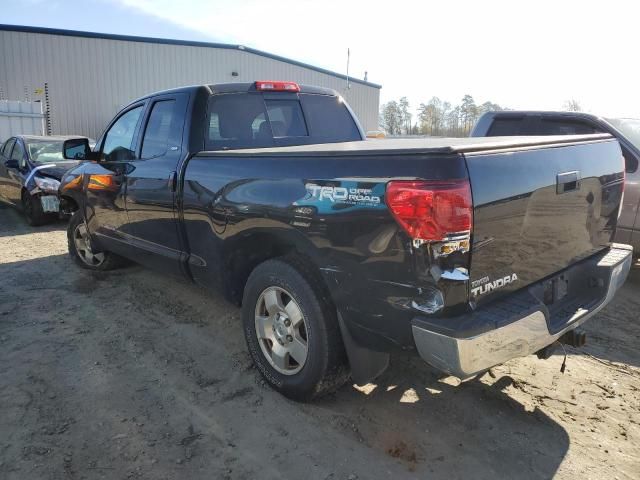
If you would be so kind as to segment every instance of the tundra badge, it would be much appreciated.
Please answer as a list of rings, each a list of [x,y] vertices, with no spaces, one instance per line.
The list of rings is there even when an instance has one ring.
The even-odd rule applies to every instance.
[[[477,296],[482,295],[505,286],[518,280],[516,273],[513,273],[504,277],[491,281],[489,277],[487,276],[472,282],[472,287],[471,291],[473,296]]]

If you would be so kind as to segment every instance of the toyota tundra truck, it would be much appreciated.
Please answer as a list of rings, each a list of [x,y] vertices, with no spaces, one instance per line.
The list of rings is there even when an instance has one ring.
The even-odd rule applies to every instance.
[[[626,279],[631,265],[632,248],[613,242],[626,177],[620,144],[608,134],[567,136],[447,139],[366,140],[360,125],[343,99],[335,91],[288,82],[260,81],[248,83],[194,86],[151,94],[131,103],[115,116],[91,152],[85,139],[68,140],[65,147],[75,159],[80,149],[87,160],[64,175],[59,190],[63,210],[73,214],[68,229],[69,254],[78,265],[89,270],[108,270],[121,265],[127,259],[222,292],[229,301],[242,307],[242,326],[250,355],[269,385],[288,397],[306,401],[337,388],[350,378],[361,384],[372,380],[385,369],[393,350],[413,350],[435,368],[465,380],[513,358],[543,352],[558,341],[578,345],[585,337],[575,329],[607,304]]]

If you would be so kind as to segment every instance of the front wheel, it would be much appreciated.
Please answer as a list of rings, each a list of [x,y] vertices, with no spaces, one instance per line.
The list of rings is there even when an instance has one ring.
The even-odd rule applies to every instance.
[[[44,213],[39,198],[30,195],[28,191],[23,190],[21,199],[23,212],[27,221],[30,226],[39,226],[51,221],[51,216]]]
[[[333,391],[343,385],[350,375],[335,310],[324,292],[321,280],[312,274],[305,264],[294,259],[273,259],[260,264],[251,274],[244,289],[242,313],[245,337],[252,358],[258,369],[269,384],[284,395],[295,400],[305,401]]]
[[[110,270],[120,266],[124,263],[122,258],[108,251],[97,251],[93,248],[91,238],[81,212],[76,210],[69,222],[67,232],[69,254],[78,265],[83,268],[96,271],[101,271]]]

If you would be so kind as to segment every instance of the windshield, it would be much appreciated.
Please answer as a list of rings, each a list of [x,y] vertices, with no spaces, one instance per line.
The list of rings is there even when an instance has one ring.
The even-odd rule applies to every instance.
[[[51,163],[65,161],[63,154],[63,141],[45,140],[47,141],[30,141],[28,144],[29,156],[32,162],[39,164]]]
[[[607,119],[613,126],[623,134],[626,139],[633,144],[636,148],[640,150],[640,119],[622,118],[612,119]]]

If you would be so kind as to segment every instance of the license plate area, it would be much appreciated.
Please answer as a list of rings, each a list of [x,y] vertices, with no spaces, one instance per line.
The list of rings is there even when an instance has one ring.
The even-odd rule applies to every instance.
[[[543,303],[546,305],[552,305],[562,300],[567,296],[569,289],[569,278],[563,274],[543,282]]]
[[[57,196],[41,196],[40,201],[42,206],[43,212],[59,212],[60,205],[59,200]]]

